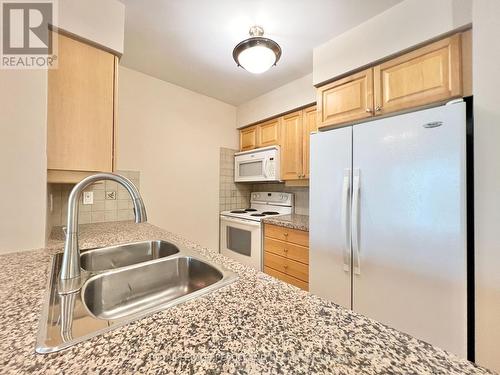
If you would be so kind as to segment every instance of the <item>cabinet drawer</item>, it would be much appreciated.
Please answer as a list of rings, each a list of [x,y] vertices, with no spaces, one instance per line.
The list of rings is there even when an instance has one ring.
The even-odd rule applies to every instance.
[[[308,265],[291,260],[274,254],[269,252],[264,252],[264,265],[268,267],[272,268],[285,274],[296,278],[303,281],[308,282]]]
[[[265,236],[264,243],[264,250],[271,253],[293,260],[306,264],[309,264],[309,248],[305,247],[271,238]]]
[[[307,291],[309,290],[308,283],[285,274],[268,267],[264,267],[264,272],[269,275],[275,277],[275,278],[300,288]]]
[[[305,231],[290,229],[274,225],[266,224],[264,234],[265,236],[287,242],[293,243],[302,246],[309,247],[309,233]]]

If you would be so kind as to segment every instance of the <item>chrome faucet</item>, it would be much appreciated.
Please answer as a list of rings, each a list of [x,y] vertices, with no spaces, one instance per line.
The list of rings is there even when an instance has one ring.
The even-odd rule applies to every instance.
[[[139,223],[147,221],[147,217],[145,207],[141,195],[133,183],[128,179],[122,176],[110,173],[99,173],[88,177],[79,182],[71,191],[68,201],[68,212],[66,238],[60,276],[60,279],[63,285],[62,289],[62,293],[71,292],[79,282],[80,276],[80,250],[78,244],[78,204],[82,191],[90,185],[96,182],[104,180],[111,180],[120,184],[128,191],[132,198],[134,206],[135,216],[135,222]]]

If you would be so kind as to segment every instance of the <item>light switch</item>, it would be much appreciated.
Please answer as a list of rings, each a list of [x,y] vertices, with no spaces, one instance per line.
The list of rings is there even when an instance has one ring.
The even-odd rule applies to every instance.
[[[88,205],[93,204],[93,193],[92,191],[88,191],[83,193],[83,203],[84,205]]]

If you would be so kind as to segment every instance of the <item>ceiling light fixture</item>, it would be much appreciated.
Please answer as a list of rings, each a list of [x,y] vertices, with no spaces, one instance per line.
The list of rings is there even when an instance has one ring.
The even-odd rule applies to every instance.
[[[250,28],[249,33],[251,37],[239,43],[233,50],[233,57],[237,65],[252,73],[257,74],[265,72],[279,61],[282,52],[280,46],[274,41],[270,39],[262,37],[264,31],[262,27],[258,26],[254,26]]]

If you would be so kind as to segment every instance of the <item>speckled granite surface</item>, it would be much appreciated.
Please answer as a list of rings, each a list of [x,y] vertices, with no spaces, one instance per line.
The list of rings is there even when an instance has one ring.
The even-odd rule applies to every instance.
[[[273,217],[268,217],[261,220],[265,223],[276,225],[292,229],[302,230],[305,231],[309,231],[309,215],[290,214],[292,215],[285,215]]]
[[[217,374],[221,373],[256,374],[292,373],[297,374],[323,373],[336,374],[486,374],[490,372],[422,342],[267,276],[148,224],[118,223],[83,225],[80,240],[81,247],[86,248],[144,239],[164,239],[182,242],[239,274],[239,281],[213,293],[155,314],[75,346],[65,351],[44,356],[35,354],[34,349],[42,298],[46,284],[50,257],[62,248],[62,241],[54,239],[46,249],[0,256],[0,374],[108,374],[165,373]]]

